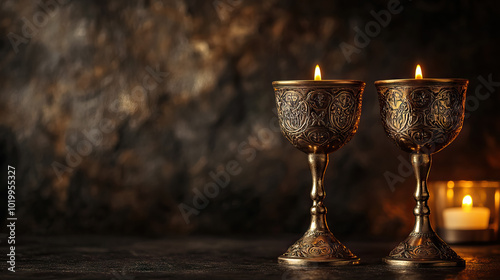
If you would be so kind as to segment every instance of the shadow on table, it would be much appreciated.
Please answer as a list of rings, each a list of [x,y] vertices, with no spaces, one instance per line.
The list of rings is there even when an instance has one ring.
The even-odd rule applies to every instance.
[[[393,279],[416,280],[447,279],[456,279],[459,274],[465,269],[463,268],[410,268],[392,267],[381,263],[379,264],[363,264],[356,266],[326,267],[287,267],[286,266],[281,278],[283,280],[297,280],[320,279]]]

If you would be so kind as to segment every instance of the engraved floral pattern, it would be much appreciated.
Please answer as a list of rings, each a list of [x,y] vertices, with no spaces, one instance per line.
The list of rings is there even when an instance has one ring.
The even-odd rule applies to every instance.
[[[305,235],[291,246],[283,255],[289,257],[312,258],[329,258],[350,259],[357,258],[349,249],[335,239],[330,232],[313,232],[307,231]]]
[[[364,87],[360,85],[349,88],[341,86],[333,86],[324,89],[312,88],[306,88],[298,86],[280,86],[275,88],[276,99],[281,129],[285,137],[297,148],[307,153],[330,153],[340,148],[352,138],[357,129],[361,112],[361,100]]]
[[[308,112],[308,108],[305,103],[304,99],[300,93],[296,91],[287,91],[282,97],[278,105],[278,110],[280,114],[284,116],[283,121],[283,125],[287,127],[291,132],[295,132],[300,130],[307,122],[306,116]]]
[[[423,235],[412,233],[408,239],[401,243],[395,248],[390,252],[389,257],[397,259],[429,259],[454,260],[462,260],[447,244],[442,241],[433,233],[429,235]],[[409,240],[415,240],[415,238],[420,238],[419,242],[416,242],[420,245],[410,245]],[[438,240],[436,243],[436,238]]]
[[[381,116],[384,128],[388,136],[403,150],[409,152],[415,151],[417,152],[422,151],[430,153],[436,153],[445,147],[454,140],[462,128],[464,116],[465,95],[467,84],[459,84],[449,85],[443,86],[432,86],[419,88],[415,88],[410,86],[392,85],[378,85],[379,101],[381,109]]]
[[[354,120],[353,116],[355,115],[355,100],[353,96],[347,91],[341,91],[335,96],[331,112],[332,123],[334,123],[337,128],[342,131],[347,130],[351,128],[350,124]]]

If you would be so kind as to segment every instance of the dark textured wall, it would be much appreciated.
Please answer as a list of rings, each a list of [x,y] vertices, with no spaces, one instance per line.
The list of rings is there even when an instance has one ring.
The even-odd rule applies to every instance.
[[[339,237],[356,236],[367,238],[374,236],[395,237],[405,235],[412,226],[414,178],[402,176],[393,184],[386,182],[384,172],[398,174],[399,154],[407,158],[384,134],[380,121],[374,80],[393,78],[412,78],[416,63],[422,64],[425,77],[457,77],[470,79],[468,107],[470,113],[461,133],[454,143],[434,157],[431,179],[500,179],[500,145],[499,80],[500,10],[496,1],[401,1],[397,13],[386,16],[388,1],[260,1],[238,0],[194,1],[43,1],[4,1],[0,2],[0,148],[3,183],[7,163],[16,167],[18,230],[28,233],[117,233],[159,235],[181,233],[258,233],[303,232],[309,220],[310,175],[305,155],[292,147],[276,129],[275,104],[271,81],[283,79],[312,79],[314,64],[321,64],[324,79],[358,79],[367,82],[359,131],[350,143],[332,155],[326,178],[330,225]],[[373,25],[374,13],[385,16],[387,26]],[[357,30],[366,28],[371,35],[363,42]],[[353,53],[346,56],[341,47],[349,44]],[[1,197],[4,206],[6,187],[2,182]]]

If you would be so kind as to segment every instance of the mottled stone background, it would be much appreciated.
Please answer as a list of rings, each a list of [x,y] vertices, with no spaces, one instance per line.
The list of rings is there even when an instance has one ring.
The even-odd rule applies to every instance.
[[[480,77],[499,82],[500,9],[497,1],[401,1],[402,13],[391,15],[391,21],[360,48],[347,59],[340,47],[343,42],[355,46],[356,27],[363,29],[375,18],[371,13],[386,10],[388,1],[287,1],[283,0],[151,1],[53,1],[3,0],[0,4],[0,93],[1,205],[6,201],[6,164],[16,166],[18,234],[109,233],[151,235],[199,233],[230,234],[235,233],[270,234],[304,232],[309,220],[310,175],[305,155],[292,147],[276,129],[275,104],[271,81],[283,79],[312,79],[314,65],[321,64],[324,79],[347,78],[367,81],[359,132],[351,142],[332,156],[326,177],[328,217],[333,230],[340,238],[396,238],[407,234],[413,223],[412,209],[414,180],[411,176],[391,188],[384,176],[385,172],[398,173],[399,155],[406,157],[384,134],[379,117],[374,80],[412,77],[416,63],[422,64],[425,77],[458,77],[470,79],[470,114],[460,135],[453,144],[435,156],[430,179],[500,179],[500,142],[499,84],[481,87]],[[224,188],[216,188],[210,172],[229,182]],[[197,197],[205,190],[213,197],[204,200]],[[187,212],[188,224],[181,213],[180,204]]]

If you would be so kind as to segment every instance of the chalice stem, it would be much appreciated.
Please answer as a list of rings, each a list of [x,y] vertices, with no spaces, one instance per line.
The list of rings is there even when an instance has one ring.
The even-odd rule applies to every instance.
[[[430,154],[424,153],[415,152],[411,154],[411,161],[414,171],[416,178],[417,183],[415,192],[414,197],[416,201],[416,205],[414,209],[415,220],[415,224],[413,232],[418,233],[432,233],[434,232],[430,224],[429,218],[430,212],[427,202],[429,198],[429,194],[427,186],[427,180],[432,161]]]
[[[333,265],[347,265],[359,263],[359,258],[335,238],[329,229],[326,220],[327,208],[322,204],[325,197],[324,180],[324,176],[329,160],[328,154],[319,154],[309,153],[308,158],[313,180],[311,195],[313,202],[311,209],[311,223],[309,228],[302,238],[295,242],[283,255],[278,258],[281,263],[296,265],[318,265],[322,264]]]
[[[411,153],[411,161],[415,174],[417,182],[416,190],[414,196],[416,203],[414,210],[415,220],[415,225],[413,230],[407,238],[394,249],[384,261],[392,265],[417,266],[465,266],[465,261],[461,258],[435,233],[430,224],[429,218],[430,212],[427,202],[429,198],[429,194],[427,186],[427,180],[431,164],[431,155],[426,153],[416,152]]]
[[[310,226],[309,231],[313,232],[316,231],[329,231],[328,226],[326,222],[326,216],[327,210],[323,203],[324,198],[326,197],[324,186],[324,176],[329,160],[329,154],[317,154],[311,153],[307,155],[312,175],[313,184],[312,185],[311,198],[313,201],[313,205],[311,208],[311,222]]]

